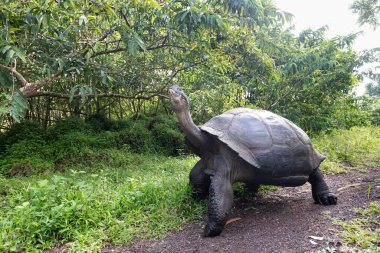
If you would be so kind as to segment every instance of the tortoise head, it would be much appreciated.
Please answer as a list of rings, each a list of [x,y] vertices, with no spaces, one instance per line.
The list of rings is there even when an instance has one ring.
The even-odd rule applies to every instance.
[[[188,110],[189,108],[189,104],[188,99],[185,94],[182,90],[178,85],[174,85],[169,88],[169,95],[171,103],[173,107],[176,112]]]

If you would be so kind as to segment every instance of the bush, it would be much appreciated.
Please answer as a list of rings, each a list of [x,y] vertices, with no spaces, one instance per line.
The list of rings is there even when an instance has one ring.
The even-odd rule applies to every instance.
[[[339,164],[349,165],[349,167],[372,166],[378,166],[380,149],[380,127],[354,127],[348,130],[335,130],[329,134],[321,133],[320,135],[313,139],[313,144],[320,153],[327,156],[327,160],[322,163],[322,169],[328,172],[335,173],[344,172],[348,169]]]
[[[21,140],[9,146],[9,148],[2,155],[0,161],[0,173],[4,174],[25,175],[29,175],[37,172],[38,173],[45,170],[53,168],[53,162],[51,158],[51,150],[49,146],[44,140],[38,139],[29,139]],[[14,171],[18,168],[23,168],[21,172]],[[28,171],[24,171],[26,166]],[[11,171],[13,168],[13,172]]]
[[[142,153],[156,152],[157,153],[160,149],[160,143],[156,143],[153,135],[149,128],[149,122],[144,120],[136,120],[126,128],[119,131],[118,141],[119,145],[122,143],[128,145],[133,152]]]
[[[44,140],[46,137],[46,132],[41,124],[38,123],[33,121],[26,120],[22,122],[13,124],[5,133],[4,132],[2,139],[5,141],[3,142],[4,147],[3,151],[5,151],[7,146],[8,146],[23,140]]]
[[[152,132],[156,140],[156,142],[161,144],[162,152],[169,155],[178,155],[185,150],[184,139],[183,134],[179,130],[178,121],[174,115],[161,115],[154,118],[152,124]]]
[[[114,124],[118,121],[113,121],[105,117],[104,115],[100,114],[96,114],[91,116],[85,121],[92,129],[93,130],[98,132],[103,131],[108,131],[114,129]]]
[[[107,243],[114,243],[123,244],[131,242],[135,237],[143,237],[162,236],[170,229],[177,229],[186,220],[200,219],[205,210],[205,205],[191,199],[187,179],[188,171],[182,168],[189,168],[197,161],[191,157],[182,159],[143,155],[135,155],[126,168],[119,169],[111,168],[96,171],[96,174],[87,174],[82,171],[71,170],[62,175],[31,177],[28,181],[24,179],[7,179],[0,177],[0,210],[0,252],[40,252],[57,244],[65,244],[71,252],[97,252],[99,245],[103,246]]]
[[[86,165],[95,165],[101,161],[110,162],[113,152],[120,150],[124,152],[141,153],[150,153],[170,155],[177,155],[183,152],[184,146],[183,136],[179,130],[177,121],[174,116],[166,115],[151,117],[140,115],[138,118],[118,121],[112,121],[97,115],[85,120],[76,117],[72,117],[58,121],[55,125],[45,130],[38,123],[27,121],[13,125],[10,130],[0,136],[5,141],[0,143],[3,147],[1,152],[0,173],[7,173],[12,167],[21,165],[30,168],[30,172],[37,172],[42,170],[51,169],[57,166],[81,164]],[[112,163],[122,165],[119,160]]]
[[[79,132],[88,133],[92,132],[92,130],[91,126],[86,123],[83,119],[76,117],[68,117],[70,118],[63,119],[58,121],[51,127],[47,130],[49,137],[53,140],[59,138],[59,136],[72,132]]]

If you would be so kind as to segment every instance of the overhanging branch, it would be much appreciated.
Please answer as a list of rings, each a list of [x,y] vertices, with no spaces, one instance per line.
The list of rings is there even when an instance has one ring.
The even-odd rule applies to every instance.
[[[62,70],[58,70],[58,72],[52,75],[51,76],[39,81],[31,83],[29,83],[20,89],[20,90],[23,94],[25,97],[29,97],[29,94],[35,92],[44,86],[52,82],[61,78]]]
[[[17,79],[21,82],[22,86],[26,86],[28,84],[27,80],[23,77],[23,75],[18,72],[15,68],[8,67],[0,64],[0,69],[6,71],[10,72],[14,75],[15,75]]]
[[[153,98],[154,97],[159,97],[168,98],[167,96],[159,93],[153,94],[148,96],[138,95],[132,95],[130,96],[121,94],[113,93],[101,93],[96,95],[94,94],[90,94],[86,95],[87,98],[104,97],[111,97],[127,99],[137,99],[148,100]],[[69,94],[60,93],[56,92],[43,91],[41,92],[33,92],[28,94],[27,98],[40,97],[52,97],[68,99],[72,96]],[[82,94],[78,94],[73,96],[73,98],[77,98],[75,99],[81,98]]]
[[[91,58],[98,57],[96,56],[102,55],[115,53],[125,51],[127,51],[127,48],[123,47],[118,47],[113,49],[96,52],[91,55]],[[186,47],[174,45],[172,44],[160,44],[162,45],[153,46],[153,45],[146,48],[146,51],[150,51],[166,47],[172,47],[179,48],[184,50],[188,49]],[[144,52],[144,50],[140,48],[139,50],[140,52]]]
[[[26,80],[22,74],[18,72],[15,68],[8,67],[4,65],[0,64],[0,70],[2,70],[10,72],[21,82],[21,86],[20,90],[25,97],[29,97],[29,93],[30,94],[37,91],[41,88],[50,83],[61,78],[62,71],[61,69],[56,73],[42,80],[35,82],[30,83]]]

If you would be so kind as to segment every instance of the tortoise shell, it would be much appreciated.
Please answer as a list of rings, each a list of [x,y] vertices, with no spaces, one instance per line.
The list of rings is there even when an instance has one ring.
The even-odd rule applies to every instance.
[[[259,110],[244,108],[237,108],[226,112],[213,118],[202,126],[200,126],[200,129],[214,136],[227,145],[241,157],[245,161],[254,167],[255,169],[272,178],[301,177],[306,180],[312,171],[326,158],[315,150],[307,134],[300,128],[290,121],[276,114],[263,110]]]

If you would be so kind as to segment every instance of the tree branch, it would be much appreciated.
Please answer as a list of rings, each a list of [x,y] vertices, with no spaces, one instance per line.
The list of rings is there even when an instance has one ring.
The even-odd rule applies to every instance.
[[[15,68],[11,68],[0,64],[0,69],[6,71],[10,72],[14,75],[15,75],[17,79],[21,82],[22,86],[24,87],[29,84],[28,83],[26,79],[17,71],[16,70]]]
[[[25,97],[29,97],[29,94],[35,92],[44,86],[56,80],[58,80],[61,78],[62,70],[60,69],[59,68],[58,72],[52,75],[51,76],[39,81],[31,83],[27,83],[24,87],[23,86],[20,90],[23,94]]]
[[[10,72],[14,75],[15,75],[17,79],[21,82],[22,88],[21,86],[20,90],[23,94],[25,97],[29,97],[29,94],[35,92],[44,86],[52,82],[61,78],[62,70],[60,69],[59,68],[58,72],[52,75],[51,76],[39,81],[30,83],[26,80],[22,74],[18,72],[15,68],[11,68],[4,65],[0,64],[0,70],[4,70]]]
[[[109,50],[107,50],[96,52],[90,56],[92,57],[90,58],[98,57],[96,56],[102,55],[115,53],[125,51],[127,50],[127,48],[121,47],[117,47],[117,48]],[[154,46],[153,45],[146,48],[146,51],[149,51],[161,48],[168,47],[172,47],[179,48],[185,50],[187,50],[187,48],[182,46],[179,46],[171,44],[160,44],[162,45]],[[144,52],[144,50],[140,48],[139,50],[140,52]]]
[[[148,100],[154,97],[159,97],[168,98],[167,96],[162,94],[156,93],[148,96],[136,95],[129,96],[127,95],[111,93],[102,93],[97,95],[91,94],[85,96],[89,98],[100,97],[116,97],[126,99],[139,99]],[[28,94],[27,98],[40,97],[52,97],[68,99],[72,96],[69,94],[60,93],[56,92],[43,91],[41,92],[33,92]],[[81,98],[80,94],[76,95],[74,95],[73,98]]]

